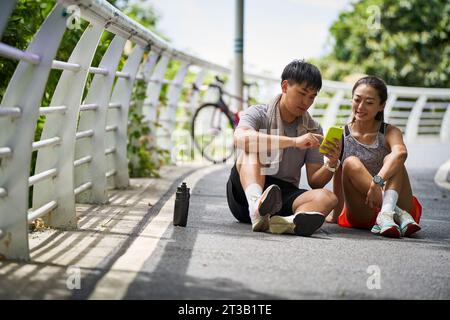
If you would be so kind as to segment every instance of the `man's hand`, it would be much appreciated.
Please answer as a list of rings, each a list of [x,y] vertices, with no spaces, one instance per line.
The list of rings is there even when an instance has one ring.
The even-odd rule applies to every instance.
[[[331,142],[327,140],[326,144],[322,147],[326,152],[324,155],[329,159],[329,165],[332,167],[336,167],[336,165],[340,157],[342,146],[341,140],[339,139],[334,138],[332,143]]]
[[[365,204],[369,206],[371,208],[381,208],[382,202],[382,191],[381,187],[373,182],[372,182],[368,191],[366,198]]]
[[[312,133],[308,133],[298,137],[294,138],[294,147],[302,149],[317,148],[319,147],[321,143],[324,138],[323,135]]]

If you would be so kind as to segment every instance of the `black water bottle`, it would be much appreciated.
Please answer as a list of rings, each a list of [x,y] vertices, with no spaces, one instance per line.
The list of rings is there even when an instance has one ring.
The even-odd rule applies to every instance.
[[[188,214],[189,206],[189,200],[190,196],[189,192],[189,188],[187,188],[186,182],[184,182],[177,188],[175,202],[174,211],[173,226],[180,226],[185,227],[187,223]]]

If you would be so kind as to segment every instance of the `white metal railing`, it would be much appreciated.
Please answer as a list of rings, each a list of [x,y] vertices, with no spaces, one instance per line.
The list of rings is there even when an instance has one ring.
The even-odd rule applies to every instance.
[[[104,0],[59,0],[25,51],[0,43],[0,56],[20,61],[0,104],[0,255],[10,258],[29,259],[27,222],[42,216],[48,226],[59,228],[77,228],[75,202],[106,204],[108,200],[108,185],[123,189],[129,185],[127,155],[127,130],[129,107],[139,109],[159,145],[170,149],[172,142],[167,135],[174,131],[178,115],[175,110],[181,106],[192,110],[199,105],[199,91],[191,90],[187,103],[180,102],[182,90],[190,86],[186,76],[188,72],[196,74],[194,82],[200,88],[207,74],[230,74],[229,69],[177,50],[153,33],[129,18]],[[433,89],[389,87],[390,93],[387,110],[390,121],[404,126],[409,139],[425,134],[450,140],[450,93],[448,89]],[[350,113],[347,107],[351,85],[324,80],[324,87],[311,112],[320,119],[325,127],[348,118]],[[81,18],[89,22],[67,61],[54,60],[63,37],[67,23],[66,7],[70,5],[77,5],[81,13]],[[265,91],[262,100],[266,101],[279,90],[280,80],[266,76],[246,74],[247,79],[257,80]],[[49,106],[43,108],[41,101],[51,69],[63,70]],[[115,35],[97,68],[90,65],[104,31]],[[0,38],[15,2],[14,0],[3,1],[0,13]],[[137,80],[145,82],[146,97],[142,104],[131,100],[131,94]],[[40,141],[33,141],[37,120],[40,115],[46,116]],[[122,69],[118,71],[118,64],[128,40],[134,45]],[[166,73],[170,60],[181,63],[174,79],[166,79]],[[166,106],[161,106],[159,99],[163,84],[169,86]],[[35,174],[30,176],[29,171],[33,150],[37,153]],[[33,186],[32,207],[28,207],[29,186]],[[433,129],[423,130],[427,126],[433,128],[440,123],[442,127],[440,133]],[[86,88],[88,74],[93,76],[90,86]],[[85,88],[88,96],[82,100]],[[162,123],[157,128],[153,125],[157,122]],[[440,110],[437,118],[435,110]]]
[[[431,88],[388,86],[388,98],[384,112],[385,116],[385,121],[397,126],[403,131],[405,140],[409,142],[426,141],[435,141],[450,142],[450,88]],[[313,105],[309,110],[312,116],[320,122],[325,130],[332,125],[342,125],[351,121],[351,92],[353,84],[327,80],[324,80],[322,88]],[[279,79],[265,79],[275,87],[279,86]]]
[[[157,121],[156,110],[162,85],[169,85],[169,105],[161,110],[165,131],[173,131],[175,124],[175,111],[188,70],[195,66],[203,76],[205,71],[217,74],[230,73],[229,69],[177,50],[154,34],[129,18],[106,1],[98,0],[60,0],[44,22],[27,49],[23,51],[0,42],[0,56],[20,61],[0,105],[0,254],[9,258],[29,259],[27,222],[42,216],[48,226],[59,228],[76,228],[75,202],[107,203],[107,180],[115,187],[126,187],[129,183],[127,159],[126,155],[128,114],[129,108],[137,103],[130,101],[136,78],[147,83],[147,103],[141,107],[144,115],[148,115],[149,125]],[[55,60],[56,52],[66,31],[67,18],[66,9],[68,5],[78,5],[82,18],[90,23],[79,40],[68,61]],[[63,70],[49,106],[44,108],[40,104],[51,69]],[[94,67],[91,63],[103,32],[110,32],[115,35],[99,65]],[[11,0],[3,3],[0,18],[0,36],[16,3]],[[174,81],[165,78],[168,63],[173,60],[183,64]],[[133,42],[134,47],[121,71],[116,69],[127,41]],[[40,115],[46,116],[40,141],[33,141],[37,120]],[[35,174],[30,177],[29,173],[32,151],[37,152]],[[88,73],[94,75],[86,97],[82,102]],[[29,186],[33,186],[32,207],[28,208]]]

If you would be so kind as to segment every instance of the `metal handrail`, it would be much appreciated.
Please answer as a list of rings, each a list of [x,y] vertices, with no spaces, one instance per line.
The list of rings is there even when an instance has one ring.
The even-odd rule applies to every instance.
[[[152,49],[169,55],[174,59],[185,61],[191,64],[222,73],[230,73],[230,69],[175,49],[172,45],[127,16],[108,2],[103,0],[58,0],[59,3],[66,5],[75,5],[79,6],[82,17],[88,21],[99,23],[105,25],[105,29],[121,36],[143,47],[147,47]]]

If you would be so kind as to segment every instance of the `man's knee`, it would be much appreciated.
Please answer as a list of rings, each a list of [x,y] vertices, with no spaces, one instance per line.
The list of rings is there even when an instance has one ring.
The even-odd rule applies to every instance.
[[[309,194],[307,202],[319,205],[324,211],[327,207],[330,212],[338,203],[338,199],[336,195],[332,192],[326,189],[316,189],[309,191],[308,190]],[[298,208],[306,203],[299,203],[299,197],[293,204],[293,211],[296,212]]]
[[[330,190],[324,189],[320,189],[318,195],[318,199],[316,200],[325,203],[333,208],[338,204],[338,199],[336,195],[332,192]]]

